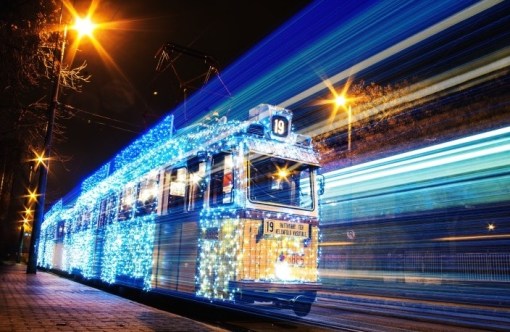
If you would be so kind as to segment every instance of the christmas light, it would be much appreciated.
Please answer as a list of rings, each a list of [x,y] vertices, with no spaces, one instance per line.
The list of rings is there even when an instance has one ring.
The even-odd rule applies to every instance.
[[[197,265],[198,271],[195,276],[196,294],[208,298],[233,300],[236,289],[231,286],[233,280],[248,280],[301,283],[318,281],[317,269],[318,227],[305,215],[301,216],[287,212],[258,212],[245,209],[248,202],[245,190],[249,185],[244,167],[247,163],[245,156],[249,150],[317,165],[317,157],[309,145],[296,145],[297,136],[292,133],[286,141],[283,137],[273,142],[263,136],[246,134],[250,121],[215,122],[184,129],[172,136],[173,118],[167,117],[159,124],[135,141],[83,182],[78,195],[63,198],[46,213],[42,229],[39,250],[40,266],[59,269],[88,278],[96,278],[108,283],[126,284],[148,290],[154,286],[155,278],[153,268],[160,263],[153,261],[158,213],[162,213],[161,207],[157,209],[167,167],[177,164],[202,154],[208,161],[213,156],[222,155],[222,173],[224,178],[220,184],[224,194],[217,205],[207,207],[200,211]],[[305,237],[261,234],[262,220],[270,218],[287,221],[287,225],[305,224],[310,230]],[[188,173],[192,183],[205,190],[210,181],[210,165]],[[175,180],[166,190],[184,195],[186,174],[176,172]],[[294,170],[281,167],[278,172],[282,179],[289,182]],[[275,107],[264,106],[276,114],[288,114]],[[164,281],[166,276],[155,276],[160,281]],[[302,187],[306,190],[312,190],[309,184]],[[278,267],[280,263],[285,266],[284,272]],[[55,256],[61,251],[61,258]]]

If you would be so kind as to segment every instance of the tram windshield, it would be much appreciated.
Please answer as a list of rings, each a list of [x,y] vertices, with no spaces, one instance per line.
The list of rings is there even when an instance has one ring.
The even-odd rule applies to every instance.
[[[290,206],[303,209],[313,210],[313,196],[312,175],[314,166],[298,162],[251,152],[249,159],[250,170],[249,177],[249,199],[253,202],[268,203],[278,205]]]

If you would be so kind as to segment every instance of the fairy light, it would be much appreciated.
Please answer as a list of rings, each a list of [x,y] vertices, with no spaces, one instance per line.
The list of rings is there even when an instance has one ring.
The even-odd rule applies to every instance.
[[[226,158],[224,168],[235,176],[232,183],[246,183],[246,174],[239,171],[232,172],[233,165],[245,164],[244,155],[248,148],[306,162],[317,163],[317,158],[311,147],[294,146],[295,137],[290,137],[289,142],[272,142],[255,136],[237,135],[244,132],[249,123],[236,121],[217,123],[212,126],[197,126],[192,130],[184,130],[171,137],[173,119],[169,117],[135,141],[83,182],[78,197],[62,199],[48,211],[42,226],[39,265],[80,274],[86,278],[97,278],[107,283],[129,283],[145,289],[151,289],[153,280],[153,256],[157,214],[152,210],[144,214],[137,214],[137,202],[152,199],[156,200],[163,181],[159,177],[159,171],[176,162],[186,159],[207,147],[209,156],[225,151],[235,151],[230,159]],[[197,294],[208,298],[232,300],[235,294],[229,283],[237,279],[252,279],[282,282],[317,282],[317,272],[318,228],[313,225],[308,245],[303,238],[286,238],[281,236],[269,235],[257,239],[255,235],[260,231],[261,219],[241,216],[238,209],[246,203],[245,193],[232,187],[232,201],[227,204],[202,210],[200,214],[196,282],[198,287]],[[283,213],[268,213],[265,218],[278,218],[292,222],[303,222],[305,218]],[[282,252],[287,258],[285,276],[275,270],[277,259]],[[62,247],[62,260],[57,264],[54,257],[56,244]],[[287,178],[291,172],[282,167],[278,172],[280,177]],[[130,211],[128,215],[121,214],[125,206]],[[260,257],[264,262],[259,262],[254,257]],[[205,176],[204,168],[200,175]],[[307,261],[300,262],[301,257]]]

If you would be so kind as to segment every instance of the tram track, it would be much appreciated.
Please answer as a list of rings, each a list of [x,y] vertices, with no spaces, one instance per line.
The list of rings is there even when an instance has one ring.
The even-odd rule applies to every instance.
[[[250,315],[254,315],[252,319],[268,321],[272,319],[281,322],[259,329],[251,327],[247,331],[265,331],[272,326],[276,328],[280,324],[281,329],[287,329],[291,326],[298,331],[308,331],[310,326],[314,326],[310,331],[417,331],[431,332],[436,331],[508,331],[510,327],[509,308],[468,305],[459,306],[455,304],[438,301],[423,301],[379,296],[372,296],[353,294],[328,294],[320,293],[308,316],[301,318],[295,317],[290,311],[261,303],[250,306],[243,306]]]
[[[347,312],[375,316],[389,317],[397,319],[403,319],[415,322],[421,322],[441,325],[443,330],[475,329],[497,331],[507,331],[510,327],[510,313],[508,308],[490,307],[484,306],[468,305],[458,306],[457,304],[435,301],[423,301],[386,297],[368,296],[347,294],[333,294],[320,294],[315,306],[331,313],[336,312]],[[415,331],[420,331],[419,326]],[[381,330],[379,326],[377,331]]]
[[[412,299],[385,295],[363,294],[363,289],[358,292],[322,291],[318,293],[317,300],[312,306],[310,314],[304,317],[297,317],[291,309],[280,308],[270,303],[255,302],[255,304],[239,304],[232,302],[199,300],[192,297],[180,297],[148,292],[140,292],[134,289],[129,293],[125,288],[123,292],[113,292],[123,297],[197,320],[215,325],[233,331],[259,332],[292,330],[297,332],[360,331],[368,332],[395,331],[421,331],[426,332],[443,331],[510,331],[510,311],[508,307],[456,303],[438,300]],[[107,290],[96,285],[91,285],[97,288]]]

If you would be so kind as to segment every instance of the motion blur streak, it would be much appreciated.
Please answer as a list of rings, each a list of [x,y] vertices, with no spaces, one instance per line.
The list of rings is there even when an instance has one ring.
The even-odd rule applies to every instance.
[[[488,14],[495,15],[505,8],[505,3],[498,1],[477,1],[410,2],[404,1],[398,2],[386,1],[338,5],[337,1],[316,1],[249,52],[237,62],[222,72],[222,79],[233,96],[226,95],[224,84],[216,78],[211,80],[205,88],[174,110],[178,128],[181,120],[196,121],[207,111],[216,111],[221,116],[226,115],[231,119],[242,117],[233,110],[250,108],[261,101],[288,107],[293,109],[310,103],[309,99],[316,98],[315,94],[327,92],[327,88],[322,82],[327,76],[334,85],[355,74],[357,78],[379,82],[387,80],[405,70],[407,75],[422,72],[427,75],[420,75],[422,80],[431,74],[438,74],[433,62],[423,62],[426,51],[436,56],[429,47],[434,47],[432,39],[439,37],[446,38],[444,47],[453,47],[450,33],[456,35],[467,27],[472,28],[475,20]],[[470,54],[485,55],[484,40],[470,43]],[[455,55],[450,55],[448,70],[467,61],[462,59],[457,65]],[[475,27],[470,33],[477,39],[486,30]],[[501,40],[506,32],[502,31],[491,39]],[[420,58],[407,56],[414,51],[419,52]],[[397,59],[400,65],[390,64]]]
[[[510,47],[508,47],[478,60],[473,63],[469,63],[413,85],[405,89],[412,92],[407,93],[399,91],[393,92],[396,97],[390,98],[390,102],[374,101],[379,106],[363,111],[358,111],[355,107],[356,120],[360,121],[375,115],[380,112],[390,110],[393,115],[400,112],[411,104],[414,105],[423,104],[437,98],[440,93],[446,94],[469,88],[485,82],[493,80],[505,74],[503,70],[509,66],[510,62]],[[306,134],[312,136],[322,134],[332,129],[331,126],[327,126],[328,121],[321,121],[307,127]],[[346,119],[334,122],[334,127],[347,127],[349,121]]]
[[[346,282],[361,283],[366,280],[386,282],[390,280],[409,283],[430,283],[450,285],[451,281],[472,282],[489,282],[486,287],[498,287],[497,282],[510,282],[510,256],[508,249],[510,230],[508,219],[510,204],[510,126],[487,132],[342,169],[325,173],[326,189],[321,202],[321,229],[322,233],[320,273],[324,285],[336,287]],[[454,290],[439,286],[430,291],[447,293]]]
[[[358,63],[351,68],[345,70],[329,78],[330,82],[333,84],[340,82],[355,74],[415,45],[433,36],[438,33],[447,29],[492,7],[502,1],[489,1],[483,1],[472,6],[410,37]],[[298,94],[282,103],[283,107],[291,105],[316,93],[324,89],[323,84],[318,84]]]
[[[437,240],[440,241],[457,241],[464,240],[483,239],[501,239],[510,238],[510,234],[505,234],[503,235],[491,235],[473,236],[453,237],[438,238]]]
[[[501,186],[509,181],[510,139],[510,127],[488,132],[421,149],[331,172],[326,174],[326,190],[322,200],[324,204],[344,204],[354,197],[366,201],[377,194],[380,200],[363,206],[366,214],[379,214],[385,208],[383,204],[398,201],[398,212],[403,213],[412,211],[442,208],[459,204],[475,204],[504,201],[508,201],[509,189]],[[385,199],[382,195],[384,190],[391,191],[395,194]],[[449,199],[438,199],[439,192],[448,193]],[[352,212],[346,206],[334,210],[342,210],[344,214]],[[412,192],[419,192],[419,200]],[[334,218],[325,216],[326,221]]]

